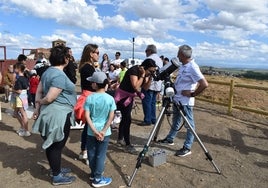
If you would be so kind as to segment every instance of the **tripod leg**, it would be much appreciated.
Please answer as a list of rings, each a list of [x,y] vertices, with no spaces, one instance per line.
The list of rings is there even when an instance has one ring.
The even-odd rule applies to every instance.
[[[164,113],[165,114],[167,113],[167,109],[171,102],[171,99],[169,98],[164,98],[163,101],[163,105],[158,117],[160,118],[157,118],[156,124],[160,126],[157,126],[157,128],[155,132],[153,141],[157,142],[155,141],[157,141],[157,137],[159,133],[164,117]]]
[[[209,159],[214,167],[218,173],[219,174],[221,174],[220,169],[216,166],[215,162],[214,162],[212,157],[204,145],[199,137],[195,131],[191,126],[188,120],[185,115],[185,113],[183,109],[181,103],[180,105],[176,104],[176,106],[179,110],[180,113],[186,124],[187,128],[189,128],[192,133],[193,133],[199,144],[204,151],[207,158],[208,159]]]
[[[135,168],[130,178],[130,182],[129,180],[128,185],[130,187],[135,176],[137,172],[137,171],[141,166],[141,164],[145,156],[148,151],[148,149],[153,138],[157,129],[160,129],[157,127],[160,127],[161,123],[161,119],[163,119],[163,116],[165,111],[165,107],[162,107],[162,110],[161,110],[153,129],[152,130],[146,144],[145,145],[142,151],[140,152],[138,157],[137,160]]]
[[[167,107],[163,107],[161,111],[160,112],[159,117],[160,117],[162,118],[158,118],[155,125],[158,125],[154,135],[154,137],[153,141],[157,142],[155,141],[157,141],[157,137],[158,135],[163,121],[166,108]]]

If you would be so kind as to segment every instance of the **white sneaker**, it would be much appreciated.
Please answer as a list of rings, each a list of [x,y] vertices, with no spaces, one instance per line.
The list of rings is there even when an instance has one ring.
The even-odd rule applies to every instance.
[[[93,183],[92,181],[92,186],[95,187],[95,188],[104,186],[108,185],[112,182],[112,178],[108,177],[102,177],[99,179],[94,179]]]
[[[82,151],[79,155],[79,159],[81,160],[84,159],[88,159],[87,152],[83,153]]]
[[[31,133],[28,131],[24,131],[24,136],[26,137],[31,136]]]
[[[24,131],[19,132],[18,135],[22,137],[27,137],[31,135],[32,134],[28,131],[22,130]]]
[[[25,130],[23,128],[19,128],[16,132],[18,135],[21,131],[22,132]]]

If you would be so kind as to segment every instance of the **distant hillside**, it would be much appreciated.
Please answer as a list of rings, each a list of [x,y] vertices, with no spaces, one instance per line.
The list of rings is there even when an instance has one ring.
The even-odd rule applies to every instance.
[[[245,78],[248,78],[260,80],[268,80],[268,72],[265,73],[252,71],[248,71],[245,73],[241,75]]]
[[[266,70],[250,70],[242,69],[224,68],[218,68],[212,67],[204,66],[200,68],[203,74],[210,75],[220,75],[243,78],[247,78],[259,80],[268,80],[268,71]]]

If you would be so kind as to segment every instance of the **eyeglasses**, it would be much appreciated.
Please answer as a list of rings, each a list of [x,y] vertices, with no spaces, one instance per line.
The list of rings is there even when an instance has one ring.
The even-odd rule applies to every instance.
[[[92,53],[97,53],[95,54],[99,55],[99,51],[96,51]]]

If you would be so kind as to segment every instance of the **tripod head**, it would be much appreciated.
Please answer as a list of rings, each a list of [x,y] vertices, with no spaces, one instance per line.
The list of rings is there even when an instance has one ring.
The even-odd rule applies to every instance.
[[[153,75],[154,80],[157,81],[161,80],[164,81],[164,96],[169,97],[167,98],[173,97],[175,93],[173,85],[172,81],[171,83],[170,74],[172,73],[177,69],[179,68],[180,64],[179,59],[175,57],[171,59],[171,61],[164,66],[159,70],[157,71],[155,75]]]
[[[170,80],[169,78],[169,81],[164,81],[164,96],[169,98],[174,96],[175,94],[175,90],[173,86],[173,84]]]

